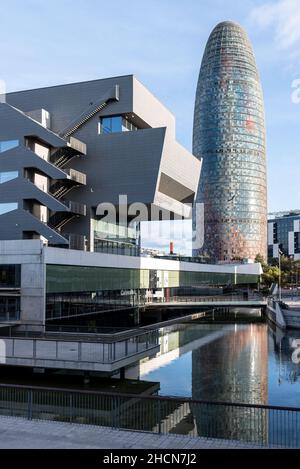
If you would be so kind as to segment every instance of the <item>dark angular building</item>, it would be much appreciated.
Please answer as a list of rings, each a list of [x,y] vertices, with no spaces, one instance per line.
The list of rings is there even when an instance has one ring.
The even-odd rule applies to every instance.
[[[208,255],[212,261],[228,261],[239,258],[246,259],[254,259],[258,253],[266,258],[267,250],[267,205],[265,128],[263,96],[253,51],[246,32],[237,24],[230,21],[226,21],[217,25],[212,32],[207,43],[202,61],[197,88],[195,104],[193,138],[193,154],[199,158],[203,158],[202,172],[197,197],[198,204],[204,204],[204,242],[202,246],[194,245],[194,254]],[[200,227],[194,215],[194,226],[198,232]]]
[[[40,239],[47,245],[87,251],[131,255],[139,255],[139,223],[129,224],[138,215],[133,204],[143,203],[147,210],[140,219],[158,219],[161,212],[172,218],[191,217],[190,203],[194,201],[199,179],[201,162],[177,142],[174,115],[152,95],[150,91],[132,75],[122,76],[10,93],[6,95],[6,102],[0,102],[0,240]],[[116,210],[116,220],[108,220],[104,213],[97,214],[98,204],[112,204]],[[119,204],[126,212],[131,205],[132,213],[123,221]],[[119,199],[123,195],[127,197],[126,201]]]

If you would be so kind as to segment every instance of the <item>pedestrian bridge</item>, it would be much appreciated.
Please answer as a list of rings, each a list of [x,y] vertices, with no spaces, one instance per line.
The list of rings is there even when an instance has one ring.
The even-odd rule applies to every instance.
[[[159,307],[178,307],[182,308],[193,307],[204,307],[208,306],[215,307],[242,307],[259,308],[267,306],[267,300],[260,295],[252,295],[228,295],[206,296],[176,296],[171,298],[170,301],[153,301],[148,303],[144,306]]]

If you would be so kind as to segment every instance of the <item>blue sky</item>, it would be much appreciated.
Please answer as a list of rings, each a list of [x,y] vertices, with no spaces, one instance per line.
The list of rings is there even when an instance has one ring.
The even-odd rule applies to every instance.
[[[255,52],[263,87],[266,108],[269,200],[269,211],[300,208],[299,161],[300,105],[292,102],[292,82],[300,77],[300,0],[132,0],[125,2],[121,0],[52,0],[47,2],[40,0],[0,0],[0,52],[1,60],[0,79],[5,80],[8,91],[24,89],[133,73],[172,110],[177,119],[177,137],[182,144],[191,149],[192,126],[195,89],[203,51],[210,32],[218,22],[228,19],[239,22],[248,32]]]

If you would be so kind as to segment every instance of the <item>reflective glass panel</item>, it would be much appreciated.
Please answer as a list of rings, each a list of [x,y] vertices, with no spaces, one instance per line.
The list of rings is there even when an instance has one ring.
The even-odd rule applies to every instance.
[[[18,203],[12,202],[14,203],[0,203],[0,215],[4,214],[17,209],[18,207]]]
[[[14,179],[18,177],[18,171],[11,171],[7,172],[0,172],[0,184],[2,184],[9,181]]]
[[[0,153],[7,151],[18,146],[19,145],[19,141],[17,140],[10,140],[6,141],[0,141]]]

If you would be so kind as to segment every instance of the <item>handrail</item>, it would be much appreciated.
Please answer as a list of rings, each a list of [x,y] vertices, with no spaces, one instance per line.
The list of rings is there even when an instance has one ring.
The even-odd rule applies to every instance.
[[[6,384],[0,383],[0,388],[6,388],[15,389],[45,391],[65,392],[71,394],[97,395],[104,396],[132,398],[147,399],[157,401],[166,401],[207,405],[229,406],[236,407],[256,408],[261,409],[271,410],[300,412],[300,408],[296,407],[282,406],[259,404],[252,404],[236,402],[220,401],[215,401],[199,400],[186,397],[152,395],[126,393],[96,391],[86,390],[55,387],[38,386],[32,385]]]
[[[137,332],[133,332],[133,328],[123,332],[118,332],[114,334],[84,333],[60,332],[48,332],[46,331],[41,333],[37,332],[28,332],[24,331],[24,335],[22,335],[22,332],[17,333],[18,335],[0,335],[0,338],[8,339],[27,340],[27,339],[38,340],[53,341],[74,342],[74,336],[77,342],[82,342],[110,344],[121,342],[125,340],[135,338],[142,337],[148,334],[150,334],[156,331],[158,334],[158,329],[152,329],[146,330],[138,328]]]

